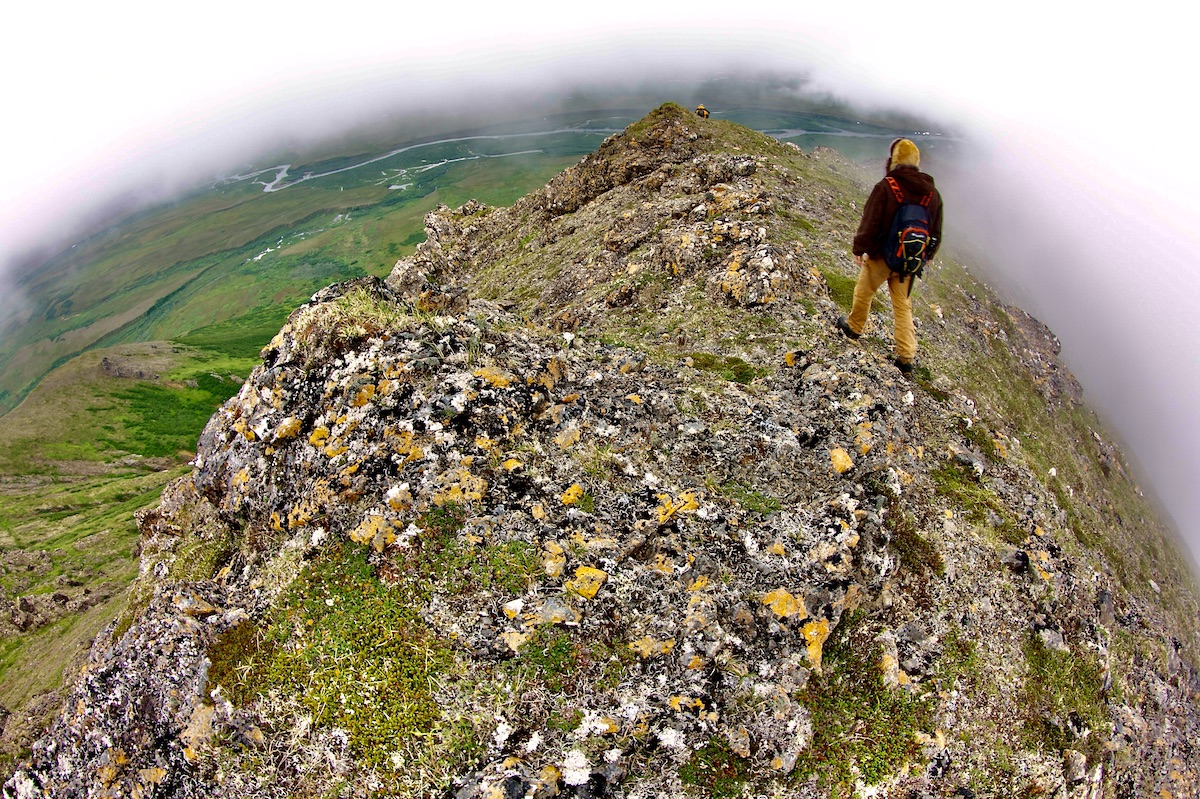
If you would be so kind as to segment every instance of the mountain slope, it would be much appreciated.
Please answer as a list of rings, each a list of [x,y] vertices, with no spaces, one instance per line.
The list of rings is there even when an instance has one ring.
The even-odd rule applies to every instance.
[[[1023,313],[1001,305],[948,254],[914,295],[924,364],[910,383],[888,364],[887,308],[860,343],[841,340],[831,326],[855,272],[846,250],[870,178],[829,150],[809,155],[727,122],[701,121],[668,103],[510,208],[442,208],[427,217],[427,240],[383,282],[370,278],[329,287],[292,315],[240,392],[213,417],[199,443],[194,473],[169,485],[159,509],[141,515],[143,571],[127,616],[97,645],[60,720],[6,785],[6,795],[117,793],[156,796],[381,795],[525,796],[826,795],[989,792],[993,795],[1187,795],[1196,791],[1197,612],[1193,577],[1063,366],[1052,333]]]

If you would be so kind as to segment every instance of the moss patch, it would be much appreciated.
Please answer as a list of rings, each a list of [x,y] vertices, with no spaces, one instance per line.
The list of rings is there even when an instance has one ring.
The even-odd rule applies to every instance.
[[[885,686],[879,665],[882,653],[873,631],[858,615],[841,623],[824,647],[823,673],[810,679],[802,698],[811,715],[814,738],[798,760],[790,781],[798,785],[815,776],[829,797],[847,797],[853,795],[855,780],[860,779],[868,785],[874,785],[895,773],[919,755],[915,733],[928,730],[933,722],[933,711],[924,700],[901,689],[890,689]]]
[[[715,373],[728,381],[743,384],[750,384],[754,379],[764,376],[769,373],[768,369],[761,367],[756,367],[735,356],[722,356],[701,352],[692,352],[687,354],[695,368]]]
[[[742,797],[750,776],[750,766],[747,760],[736,755],[725,742],[713,738],[701,748],[693,752],[688,761],[680,768],[679,775],[683,784],[702,790],[705,797]]]
[[[210,685],[221,685],[235,705],[247,705],[276,691],[297,697],[316,724],[344,728],[358,758],[371,766],[392,771],[400,764],[441,763],[440,770],[462,763],[474,747],[453,733],[454,726],[431,695],[431,684],[453,668],[453,655],[447,643],[432,635],[419,615],[421,594],[408,583],[392,588],[378,580],[363,548],[339,541],[310,563],[280,604],[260,626],[245,622],[225,633],[211,649]]]
[[[1031,634],[1023,647],[1029,670],[1022,692],[1020,705],[1025,711],[1026,745],[1057,751],[1070,748],[1083,752],[1091,760],[1101,755],[1110,733],[1102,692],[1103,682],[1100,669],[1091,656],[1082,652],[1062,652],[1046,647],[1040,637]],[[1091,731],[1086,735],[1079,734],[1085,729]]]

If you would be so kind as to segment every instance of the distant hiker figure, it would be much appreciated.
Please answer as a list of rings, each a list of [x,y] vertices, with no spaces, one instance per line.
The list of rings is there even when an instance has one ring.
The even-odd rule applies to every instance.
[[[919,170],[919,150],[911,140],[901,138],[894,141],[890,148],[885,178],[875,185],[863,210],[862,218],[852,246],[855,262],[861,269],[853,294],[853,305],[849,316],[837,319],[837,328],[850,339],[858,339],[865,330],[873,297],[883,283],[887,282],[893,306],[896,356],[893,362],[905,375],[913,372],[917,347],[910,296],[915,279],[921,275],[924,264],[936,254],[942,235],[942,200],[932,177]]]
[[[702,118],[707,119],[709,116],[709,112],[702,103],[697,106],[695,113]]]

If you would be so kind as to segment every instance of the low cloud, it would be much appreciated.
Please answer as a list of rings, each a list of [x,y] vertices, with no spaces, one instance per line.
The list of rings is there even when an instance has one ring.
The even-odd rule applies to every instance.
[[[11,23],[27,35],[0,55],[5,74],[22,76],[5,85],[8,190],[0,207],[0,278],[18,279],[31,251],[50,253],[131,200],[153,203],[275,153],[281,157],[368,125],[409,135],[477,124],[481,118],[552,113],[557,108],[626,103],[645,111],[664,100],[748,106],[807,97],[836,98],[858,112],[932,119],[957,131],[965,143],[957,167],[937,176],[947,198],[947,222],[980,245],[988,276],[1054,329],[1091,400],[1111,418],[1199,552],[1200,422],[1189,407],[1200,389],[1189,342],[1196,337],[1197,302],[1189,281],[1200,240],[1200,204],[1188,168],[1197,114],[1188,80],[1200,70],[1185,10],[1153,1],[1136,15],[1081,15],[1073,8],[1017,2],[982,21],[975,5],[938,0],[922,8],[919,26],[906,26],[894,6],[813,8],[766,1],[748,15],[678,3],[648,5],[621,0],[584,12],[560,6],[522,14],[506,6],[449,14],[445,8],[356,3],[305,27],[293,4],[212,2],[200,15],[190,8],[151,14],[118,5],[86,8],[68,18],[32,3],[19,6]],[[19,294],[1,289],[0,314],[20,310]]]

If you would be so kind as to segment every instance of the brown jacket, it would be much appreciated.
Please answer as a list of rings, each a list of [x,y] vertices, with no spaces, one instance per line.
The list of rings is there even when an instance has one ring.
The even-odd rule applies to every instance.
[[[852,252],[856,256],[865,254],[875,259],[882,259],[888,232],[899,203],[886,180],[881,180],[874,188],[865,206],[859,227],[853,241]],[[929,206],[932,242],[929,252],[929,259],[933,257],[941,243],[943,214],[942,199],[931,176],[912,166],[898,166],[887,174],[898,182],[908,202],[918,202],[927,194],[932,193],[933,197]]]

